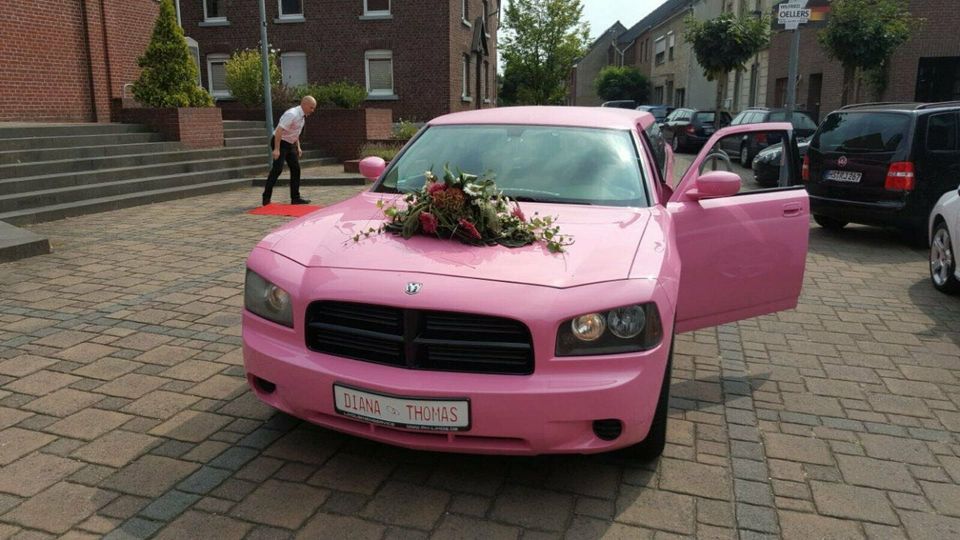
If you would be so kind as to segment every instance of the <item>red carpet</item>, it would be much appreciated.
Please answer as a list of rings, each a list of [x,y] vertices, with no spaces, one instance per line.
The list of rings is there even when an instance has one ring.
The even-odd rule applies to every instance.
[[[276,203],[268,204],[270,205],[258,207],[248,211],[249,214],[258,215],[275,215],[296,217],[300,217],[315,211],[321,208],[321,206],[311,205],[296,205]]]

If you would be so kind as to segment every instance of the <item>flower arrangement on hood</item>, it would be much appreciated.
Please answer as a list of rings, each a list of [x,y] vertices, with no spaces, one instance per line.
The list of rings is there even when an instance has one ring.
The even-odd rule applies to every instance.
[[[417,234],[457,240],[472,245],[502,245],[508,247],[520,247],[541,241],[551,253],[564,252],[564,247],[573,244],[572,238],[561,234],[555,217],[534,214],[528,218],[518,204],[503,194],[488,174],[480,177],[461,172],[455,175],[446,166],[442,180],[428,170],[425,174],[426,180],[421,190],[408,193],[403,198],[405,208],[392,205],[385,207],[381,200],[378,204],[383,210],[387,220],[381,229],[407,238]]]

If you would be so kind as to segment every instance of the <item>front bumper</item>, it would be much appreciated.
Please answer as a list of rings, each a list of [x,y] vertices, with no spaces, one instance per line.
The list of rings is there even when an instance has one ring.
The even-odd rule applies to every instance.
[[[672,327],[664,327],[664,340],[654,349],[637,353],[590,357],[553,357],[557,324],[569,316],[561,305],[590,305],[597,298],[614,298],[627,294],[657,301],[665,326],[673,319],[672,307],[654,280],[634,280],[557,290],[552,288],[432,275],[301,267],[283,258],[284,271],[279,273],[290,281],[278,284],[289,291],[294,301],[295,324],[293,329],[277,325],[246,311],[243,315],[243,358],[251,387],[261,401],[290,414],[335,430],[391,444],[422,450],[529,455],[548,453],[596,453],[625,447],[643,440],[650,429],[669,353]],[[536,367],[532,375],[501,375],[413,370],[338,357],[308,350],[304,335],[304,313],[308,302],[319,299],[389,303],[391,290],[396,290],[407,307],[468,311],[512,318],[526,322],[532,333]],[[338,414],[334,408],[333,383],[373,392],[411,398],[467,398],[470,402],[471,426],[464,432],[432,432],[377,425]],[[623,432],[614,440],[603,440],[593,433],[594,420],[620,419]],[[404,297],[399,284],[417,280],[425,283],[421,295]],[[470,303],[449,294],[450,289],[474,288]],[[253,256],[250,263],[252,269],[275,280],[278,274],[257,266]],[[544,311],[552,311],[557,316],[544,321]],[[271,382],[275,388],[259,384],[257,378]],[[289,265],[299,268],[301,285],[295,285],[297,270]],[[525,302],[505,301],[509,298],[524,298]],[[364,283],[363,291],[355,287],[358,282]]]

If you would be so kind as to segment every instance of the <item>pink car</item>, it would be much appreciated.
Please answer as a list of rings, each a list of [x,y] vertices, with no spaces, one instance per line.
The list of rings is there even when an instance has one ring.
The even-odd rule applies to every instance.
[[[243,318],[244,360],[250,386],[261,401],[290,414],[344,433],[416,449],[500,454],[592,453],[625,448],[644,460],[658,456],[665,446],[673,335],[794,307],[801,289],[809,230],[807,194],[801,188],[739,193],[740,177],[725,171],[698,174],[705,156],[701,154],[673,190],[661,178],[672,168],[672,153],[657,161],[645,130],[655,121],[649,113],[614,109],[563,107],[514,107],[450,114],[431,121],[386,168],[380,158],[367,158],[361,165],[366,177],[379,179],[369,191],[284,225],[259,242],[248,259]],[[477,247],[424,236],[407,239],[385,233],[354,241],[352,237],[384,222],[380,201],[388,204],[423,186],[428,168],[440,173],[446,163],[470,172],[492,171],[502,192],[518,201],[525,213],[558,216],[561,230],[576,240],[560,254],[550,254],[542,245]],[[789,123],[724,128],[704,147],[709,148],[723,135],[776,130],[795,145]]]

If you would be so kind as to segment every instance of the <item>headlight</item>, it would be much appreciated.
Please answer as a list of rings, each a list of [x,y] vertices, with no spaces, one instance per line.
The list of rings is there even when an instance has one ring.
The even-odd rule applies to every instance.
[[[246,309],[255,314],[276,323],[292,328],[293,322],[292,306],[290,296],[287,292],[249,269],[247,268],[244,295],[244,305]]]
[[[592,313],[576,317],[561,324],[558,332],[555,352],[556,356],[576,356],[613,354],[646,350],[654,347],[661,342],[662,334],[662,327],[657,306],[653,302],[619,307],[601,312]]]

